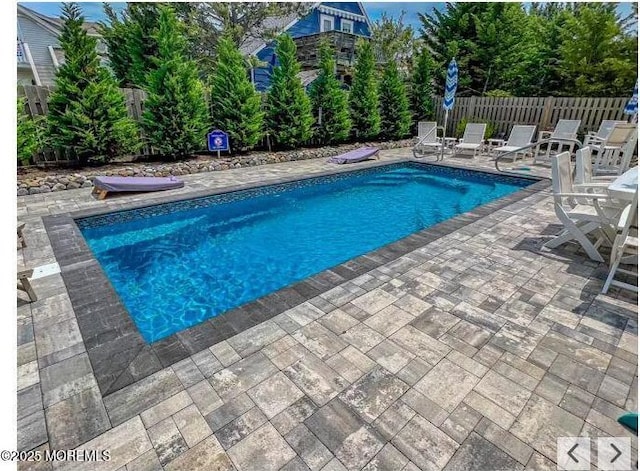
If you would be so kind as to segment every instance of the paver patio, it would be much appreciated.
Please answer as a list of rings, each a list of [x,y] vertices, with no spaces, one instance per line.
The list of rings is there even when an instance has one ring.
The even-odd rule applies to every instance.
[[[638,439],[615,422],[620,413],[637,410],[637,297],[614,287],[607,296],[599,294],[608,267],[591,261],[571,243],[552,251],[540,247],[560,228],[554,213],[548,187],[505,206],[352,279],[334,273],[321,294],[239,334],[102,397],[66,285],[60,272],[32,281],[40,300],[32,304],[18,301],[18,449],[105,449],[111,452],[110,462],[20,463],[19,469],[102,470],[424,470],[555,470],[557,436],[592,436],[592,466],[595,470],[597,436],[631,436],[635,457]],[[18,198],[18,219],[27,223],[24,233],[28,246],[18,252],[20,263],[32,268],[57,262],[41,217],[94,208],[118,209],[132,203],[156,200],[159,194],[118,196],[100,202],[92,199],[87,188]],[[368,162],[337,168],[319,159],[185,176],[185,188],[168,193],[173,195],[327,171],[367,167]],[[381,152],[383,162],[408,158],[408,148]],[[493,168],[487,160],[480,164],[460,158],[448,160],[458,165]]]

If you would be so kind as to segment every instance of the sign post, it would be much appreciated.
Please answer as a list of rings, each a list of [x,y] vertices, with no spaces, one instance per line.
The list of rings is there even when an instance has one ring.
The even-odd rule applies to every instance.
[[[220,158],[220,150],[229,151],[229,141],[228,134],[223,131],[219,130],[214,130],[207,134],[208,142],[208,151],[217,151],[217,157]]]

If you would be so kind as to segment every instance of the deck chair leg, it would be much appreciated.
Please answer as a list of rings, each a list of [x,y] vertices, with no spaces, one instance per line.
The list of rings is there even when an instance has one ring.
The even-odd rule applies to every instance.
[[[571,230],[564,229],[563,231],[554,238],[544,244],[544,247],[552,249],[552,248],[556,248],[565,243],[575,239],[575,238]],[[582,226],[577,226],[582,233],[588,234],[599,227],[598,224],[594,222],[590,222]]]
[[[589,240],[585,234],[588,232],[581,232],[583,231],[576,226],[575,225],[576,229],[574,235],[575,240],[581,245],[583,249],[588,255],[591,259],[599,262],[604,263],[604,260],[597,250],[595,246]]]
[[[20,277],[17,283],[17,289],[26,292],[31,302],[37,301],[37,296],[28,278],[26,277]]]
[[[608,276],[601,292],[603,294],[607,293],[613,281],[616,272],[620,262],[621,257],[616,250],[612,256],[612,264]]]
[[[544,247],[549,248],[555,248],[562,244],[571,240],[576,240],[591,259],[603,263],[604,260],[592,243],[585,235],[600,227],[596,222],[590,222],[580,226],[576,224],[568,218],[562,218],[561,220],[567,231],[559,236],[544,244]]]

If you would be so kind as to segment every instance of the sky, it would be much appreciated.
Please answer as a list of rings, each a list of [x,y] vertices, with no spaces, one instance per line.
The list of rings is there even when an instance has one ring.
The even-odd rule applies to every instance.
[[[412,25],[417,34],[421,24],[418,18],[418,13],[430,13],[436,8],[442,10],[445,6],[445,2],[363,2],[366,10],[373,22],[381,17],[384,12],[391,17],[397,18],[403,10],[406,11],[404,19],[406,24]],[[58,2],[20,2],[29,8],[49,16],[59,16],[62,3]],[[80,2],[85,18],[90,21],[99,21],[105,19],[101,2]],[[630,13],[631,9],[631,2],[620,4],[620,12],[624,14]],[[116,11],[123,9],[127,4],[123,2],[110,2]]]
[[[401,14],[402,10],[406,10],[405,21],[406,24],[411,24],[417,30],[420,26],[420,22],[417,13],[429,13],[435,8],[444,8],[445,3],[435,2],[364,2],[364,6],[372,21],[379,19],[385,11],[388,15],[396,18]],[[56,17],[60,15],[60,10],[62,3],[56,2],[19,2],[23,5],[45,15]],[[101,2],[82,2],[81,5],[85,18],[90,21],[99,21],[105,19]],[[118,11],[127,5],[123,2],[110,2],[114,7]]]

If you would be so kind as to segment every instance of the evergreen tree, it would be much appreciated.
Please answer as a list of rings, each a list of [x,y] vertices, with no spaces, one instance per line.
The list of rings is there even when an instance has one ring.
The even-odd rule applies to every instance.
[[[57,148],[69,150],[77,156],[81,164],[85,164],[90,160],[106,161],[116,156],[133,151],[137,146],[137,130],[135,124],[128,116],[124,98],[115,80],[107,69],[101,65],[96,50],[96,39],[89,36],[83,28],[83,18],[77,4],[67,2],[63,7],[63,17],[64,22],[59,39],[66,59],[57,71],[54,91],[51,95],[48,104],[49,112],[48,116],[49,134],[52,144]]]
[[[239,50],[229,38],[221,38],[216,49],[217,54],[216,63],[211,80],[211,112],[214,126],[228,133],[231,147],[236,150],[253,147],[259,142],[263,135],[264,113],[261,109],[261,97],[256,91],[249,79],[244,59]]]
[[[145,90],[147,94],[142,122],[143,129],[152,147],[165,155],[184,156],[204,147],[205,138],[208,125],[208,113],[204,95],[204,87],[199,79],[196,64],[185,57],[186,51],[186,43],[181,27],[172,9],[168,7],[161,7],[158,28],[153,37],[157,43],[158,56],[154,60],[154,69],[147,75]]]
[[[385,63],[391,61],[396,61],[401,68],[409,67],[415,41],[414,36],[414,28],[409,24],[405,24],[405,17],[406,11],[403,10],[397,18],[390,16],[383,12],[381,18],[375,21],[371,28],[371,44],[372,42],[375,57],[381,62]]]
[[[109,23],[100,23],[100,30],[108,50],[108,56],[112,70],[122,86],[144,88],[146,76],[155,67],[153,59],[158,53],[158,46],[154,36],[158,23],[161,5],[156,3],[129,2],[120,19],[109,4],[104,3],[104,10]]]
[[[476,58],[477,48],[476,40],[477,36],[475,17],[487,9],[487,4],[476,2],[472,3],[459,2],[455,3],[447,3],[444,11],[434,9],[432,14],[417,14],[422,24],[422,38],[433,55],[438,90],[443,90],[446,78],[446,69],[451,59],[455,56],[459,69],[459,77],[457,95],[462,96],[480,94],[484,84],[484,73],[478,75],[479,71],[488,66],[488,64],[483,64]]]
[[[311,138],[313,119],[311,112],[311,104],[300,79],[297,75],[301,69],[296,57],[296,46],[292,38],[286,33],[277,38],[276,55],[279,64],[272,70],[271,85],[268,92],[266,106],[266,126],[278,147],[292,148],[298,146]]]
[[[341,89],[340,83],[335,75],[336,64],[331,47],[325,42],[320,45],[320,71],[318,77],[313,83],[310,94],[313,112],[317,122],[315,134],[322,144],[330,144],[344,141],[349,137],[351,126],[348,103],[347,93]]]
[[[623,30],[624,23],[616,9],[616,4],[592,2],[577,5],[575,14],[568,17],[566,28],[561,34],[560,57],[560,67],[565,83],[565,93],[581,96],[624,96],[632,89],[637,76],[638,58],[638,49],[637,36],[627,35]]]
[[[409,104],[404,84],[395,61],[390,61],[385,65],[380,84],[380,97],[381,133],[384,138],[395,139],[399,139],[404,137],[408,134],[411,124],[411,115],[409,109]]]
[[[433,115],[433,76],[432,72],[433,64],[429,51],[426,47],[422,47],[419,53],[413,57],[415,61],[413,68],[413,73],[411,83],[411,110],[413,114],[413,119],[416,121],[427,119],[431,119]]]
[[[354,77],[349,96],[350,102],[351,116],[353,128],[352,130],[356,137],[366,139],[375,138],[380,132],[380,121],[378,87],[375,68],[375,61],[372,44],[368,41],[362,41],[358,46]]]
[[[38,123],[25,111],[25,98],[17,98],[17,156],[19,161],[23,164],[28,164],[35,153],[39,150],[40,144],[40,136]]]

